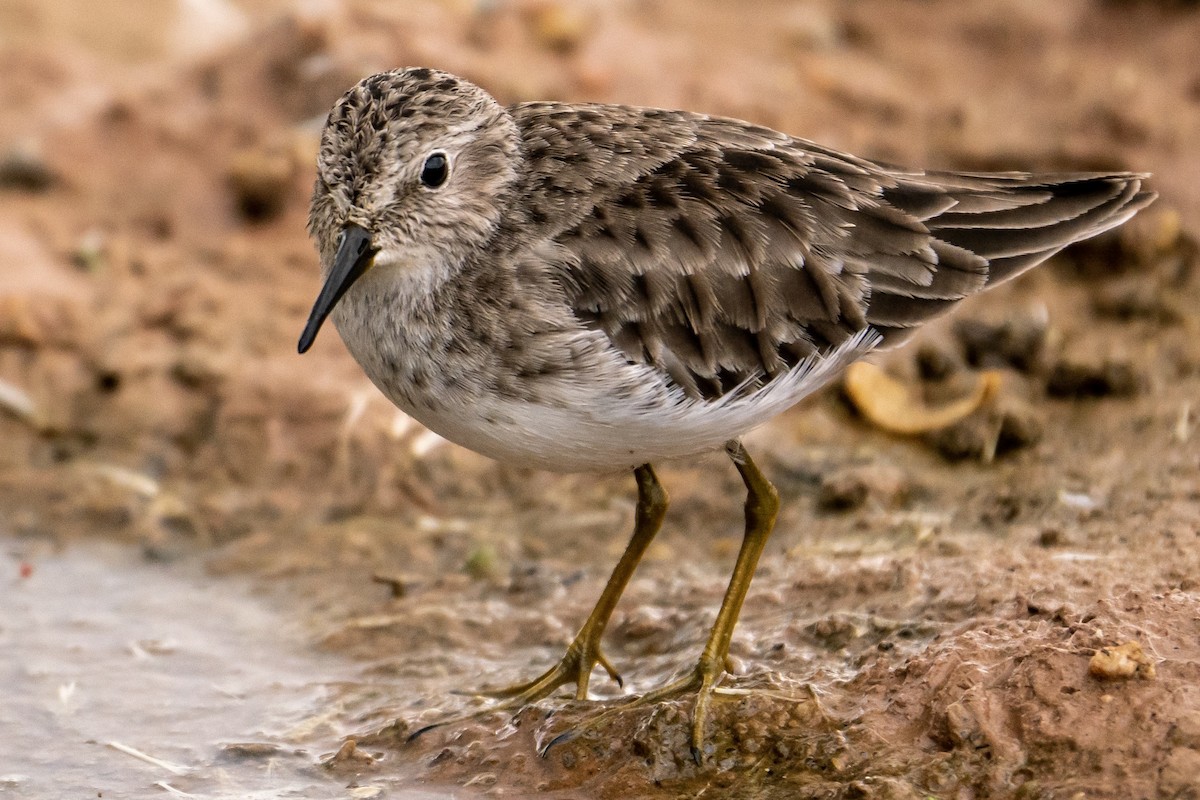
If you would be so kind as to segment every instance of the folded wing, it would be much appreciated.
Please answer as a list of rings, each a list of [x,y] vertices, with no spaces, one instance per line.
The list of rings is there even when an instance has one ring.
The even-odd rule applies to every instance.
[[[828,353],[869,326],[882,335],[884,347],[902,342],[915,327],[976,292],[1016,276],[1070,244],[1120,224],[1154,199],[1137,174],[1062,174],[911,172],[890,168],[742,122],[658,110],[624,109],[572,122],[580,107],[540,104],[516,108],[513,112],[534,143],[558,137],[544,152],[575,152],[572,176],[594,176],[582,184],[555,190],[556,165],[531,153],[531,178],[559,212],[524,221],[567,220],[559,229],[546,231],[568,302],[584,324],[604,332],[629,360],[658,367],[691,396],[712,400],[734,390],[754,391],[808,358]],[[644,133],[664,114],[672,115],[672,139],[645,144]]]

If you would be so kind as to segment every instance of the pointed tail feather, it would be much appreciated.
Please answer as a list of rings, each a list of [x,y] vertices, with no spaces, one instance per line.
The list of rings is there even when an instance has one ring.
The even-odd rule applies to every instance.
[[[1070,245],[1121,225],[1157,197],[1142,186],[1146,175],[1130,173],[1077,173],[1056,175],[929,173],[918,176],[897,176],[897,185],[883,191],[884,202],[922,220],[933,240],[932,249],[939,256],[932,273],[907,279],[893,270],[868,272],[872,292],[866,318],[884,337],[884,346],[893,346],[906,338],[914,327],[946,311],[965,297],[1012,279]]]

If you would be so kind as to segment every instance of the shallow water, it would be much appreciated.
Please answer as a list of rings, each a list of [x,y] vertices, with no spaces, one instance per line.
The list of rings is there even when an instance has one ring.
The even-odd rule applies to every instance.
[[[24,545],[10,541],[0,599],[0,797],[31,798],[179,796],[176,792],[199,797],[375,797],[384,792],[365,779],[352,789],[317,763],[340,739],[324,682],[349,674],[349,666],[303,645],[310,640],[299,621],[287,619],[238,581],[205,575],[199,563],[153,563],[128,548],[87,545],[32,556]],[[393,783],[388,797],[435,797],[420,791],[398,790]]]

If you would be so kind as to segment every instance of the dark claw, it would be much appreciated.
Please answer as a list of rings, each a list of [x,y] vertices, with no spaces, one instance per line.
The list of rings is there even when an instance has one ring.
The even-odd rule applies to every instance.
[[[406,740],[406,744],[412,744],[417,738],[434,729],[441,727],[447,723],[442,722],[436,722],[417,729],[408,736]]]
[[[696,747],[695,745],[691,745],[689,749],[694,763],[699,767],[703,765],[703,754],[700,748]]]
[[[550,750],[557,745],[571,740],[576,737],[577,732],[573,730],[569,730],[556,736],[547,743],[544,747],[540,749],[539,754],[540,758],[547,758]]]

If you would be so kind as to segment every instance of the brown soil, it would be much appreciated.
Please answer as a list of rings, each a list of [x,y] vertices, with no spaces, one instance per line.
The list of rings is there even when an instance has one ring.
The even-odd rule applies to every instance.
[[[884,0],[421,3],[248,3],[238,18],[179,20],[161,4],[123,0],[98,23],[82,1],[12,0],[0,9],[0,533],[15,541],[113,538],[161,559],[205,557],[215,582],[235,572],[310,621],[313,642],[360,665],[336,698],[365,758],[337,758],[329,768],[344,781],[418,782],[490,795],[580,797],[1200,797],[1200,287],[1194,235],[1200,228],[1200,11],[1185,2]],[[687,699],[642,709],[562,700],[435,729],[407,744],[408,732],[479,704],[453,692],[525,679],[552,663],[595,599],[627,536],[633,492],[627,476],[556,476],[493,463],[434,439],[376,395],[333,335],[301,360],[293,346],[317,286],[316,259],[304,231],[316,131],[332,100],[363,74],[406,63],[436,66],[470,77],[503,99],[562,98],[683,107],[746,118],[869,156],[914,165],[981,168],[1119,168],[1151,171],[1162,199],[1133,224],[969,305],[884,363],[928,394],[981,367],[1003,370],[1000,397],[963,422],[925,438],[895,438],[862,422],[833,390],[754,433],[746,443],[778,485],[785,504],[734,641],[735,676],[713,707],[706,763],[687,757]],[[663,467],[673,514],[618,610],[605,646],[636,692],[693,663],[713,616],[738,542],[741,500],[736,474],[717,456]],[[1146,656],[1127,676],[1088,667],[1095,652],[1134,641]],[[595,696],[619,693],[597,673]]]

